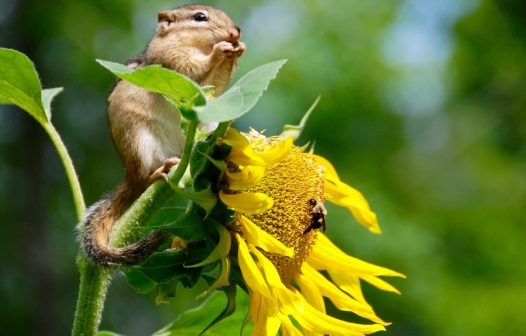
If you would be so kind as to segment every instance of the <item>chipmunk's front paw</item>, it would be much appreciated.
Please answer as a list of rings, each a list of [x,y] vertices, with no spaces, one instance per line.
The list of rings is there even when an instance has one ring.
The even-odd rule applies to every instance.
[[[235,48],[233,44],[229,42],[225,41],[221,41],[217,43],[216,43],[213,48],[213,56],[218,57],[225,57],[229,58],[233,56],[233,53]]]
[[[246,49],[246,46],[244,42],[238,41],[234,47],[234,49],[232,53],[234,57],[239,57],[243,54]]]

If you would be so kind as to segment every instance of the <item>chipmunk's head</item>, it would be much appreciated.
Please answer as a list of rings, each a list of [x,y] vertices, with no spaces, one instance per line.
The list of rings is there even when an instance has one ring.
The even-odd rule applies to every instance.
[[[229,16],[222,11],[206,5],[188,5],[169,10],[158,12],[158,23],[156,35],[154,38],[160,40],[168,49],[170,45],[177,47],[192,47],[197,48],[206,53],[212,49],[213,45],[221,41],[226,41],[232,43],[235,47],[238,43],[241,35],[241,29],[231,20]]]

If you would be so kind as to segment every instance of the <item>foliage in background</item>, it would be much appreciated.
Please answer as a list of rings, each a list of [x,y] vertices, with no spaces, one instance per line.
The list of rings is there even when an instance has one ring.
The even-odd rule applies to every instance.
[[[521,0],[413,1],[293,1],[205,1],[229,12],[243,29],[248,49],[241,62],[240,74],[269,59],[288,58],[290,63],[259,106],[240,121],[240,128],[250,125],[264,125],[272,133],[280,125],[298,120],[312,98],[321,93],[324,98],[305,130],[304,140],[316,140],[316,149],[339,167],[343,177],[363,191],[379,214],[384,234],[375,238],[349,223],[338,209],[330,207],[328,235],[349,251],[357,251],[371,262],[381,260],[408,275],[408,280],[395,284],[404,294],[395,298],[368,293],[379,314],[396,323],[389,329],[392,335],[473,335],[518,334],[525,326],[521,308],[526,300],[524,256],[525,176],[526,127],[524,86],[526,74],[524,4]],[[76,163],[88,203],[92,203],[118,183],[123,174],[106,127],[105,100],[114,78],[93,61],[96,57],[121,62],[142,51],[153,31],[156,11],[182,4],[171,1],[148,2],[136,1],[51,2],[10,0],[0,2],[0,46],[19,49],[34,59],[46,87],[65,86],[68,93],[57,98],[53,118]],[[74,265],[76,246],[73,230],[75,219],[61,165],[50,143],[34,121],[15,110],[1,107],[0,116],[0,215],[0,261],[4,270],[0,276],[1,329],[28,335],[45,330],[52,335],[68,333],[76,295],[77,275]],[[156,309],[150,298],[136,295],[118,277],[108,299],[108,313],[102,326],[126,325],[125,335],[139,335],[151,332],[193,303],[192,299],[204,286],[190,293],[179,290],[180,303]],[[346,139],[346,146],[339,145],[339,139]]]

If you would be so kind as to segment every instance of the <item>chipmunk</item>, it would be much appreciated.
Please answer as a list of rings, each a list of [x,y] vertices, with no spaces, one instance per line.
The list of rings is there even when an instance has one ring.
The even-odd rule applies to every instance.
[[[119,80],[108,98],[109,126],[114,143],[126,169],[124,181],[112,192],[89,208],[84,219],[79,225],[80,238],[85,254],[95,262],[102,265],[115,264],[133,265],[139,263],[156,250],[165,238],[161,232],[154,232],[135,243],[121,248],[113,248],[109,246],[109,239],[115,223],[128,208],[152,182],[168,173],[173,166],[178,164],[185,140],[180,124],[181,118],[180,113],[159,95],[145,90],[125,81]],[[235,71],[237,59],[242,55],[246,47],[240,40],[241,30],[223,11],[204,5],[188,5],[158,13],[158,22],[155,34],[144,52],[128,64],[131,69],[153,64],[158,64],[177,71],[189,77],[201,85],[213,85],[217,96],[223,92]]]

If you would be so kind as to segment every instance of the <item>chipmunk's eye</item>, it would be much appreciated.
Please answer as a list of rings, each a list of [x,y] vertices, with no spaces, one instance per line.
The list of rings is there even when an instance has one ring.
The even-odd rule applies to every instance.
[[[203,13],[201,12],[197,12],[197,13],[193,15],[193,19],[198,22],[203,22],[208,21],[208,20],[207,16]]]

